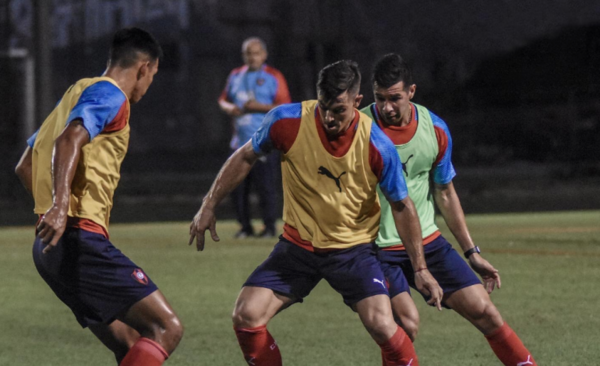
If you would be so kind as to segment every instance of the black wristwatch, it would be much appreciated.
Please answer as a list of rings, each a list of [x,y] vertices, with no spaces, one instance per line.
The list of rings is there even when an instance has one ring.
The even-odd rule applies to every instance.
[[[468,259],[472,254],[477,253],[481,253],[481,251],[479,247],[478,246],[474,246],[474,247],[464,252],[464,257]]]

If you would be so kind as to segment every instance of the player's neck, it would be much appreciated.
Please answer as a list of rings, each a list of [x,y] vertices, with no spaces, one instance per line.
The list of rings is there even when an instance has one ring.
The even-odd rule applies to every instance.
[[[102,76],[108,77],[114,80],[119,87],[126,95],[130,100],[137,80],[137,70],[133,68],[108,67]]]

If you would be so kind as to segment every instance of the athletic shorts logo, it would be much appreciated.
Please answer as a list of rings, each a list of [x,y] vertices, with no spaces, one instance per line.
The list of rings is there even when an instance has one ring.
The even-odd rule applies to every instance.
[[[132,276],[132,278],[138,282],[143,285],[148,285],[148,279],[147,277],[142,270],[138,268],[134,270],[131,276]]]
[[[376,283],[377,283],[381,284],[384,289],[386,289],[386,283],[385,285],[384,281],[374,278],[373,277],[373,282]]]
[[[407,166],[408,162],[414,155],[415,154],[411,154],[407,159],[405,162],[401,162],[402,164],[402,168],[404,172],[406,175],[407,177],[408,175]]]
[[[346,174],[346,172],[345,171],[341,173],[338,177],[335,177],[329,170],[322,166],[321,165],[318,169],[318,174],[323,175],[335,181],[337,188],[338,186],[339,192],[342,192],[341,186],[341,182],[340,180],[342,175]]]
[[[528,355],[527,360],[523,362],[518,363],[517,366],[533,365],[533,362],[531,362],[531,355]]]

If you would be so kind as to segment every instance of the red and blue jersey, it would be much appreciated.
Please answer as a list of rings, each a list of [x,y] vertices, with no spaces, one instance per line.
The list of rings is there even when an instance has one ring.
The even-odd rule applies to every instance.
[[[452,181],[456,174],[451,158],[452,152],[452,139],[447,124],[439,117],[431,111],[427,111],[433,124],[438,147],[437,156],[431,169],[431,173],[433,181],[438,184],[446,184]],[[368,107],[375,119],[378,125],[391,140],[394,144],[398,146],[407,144],[415,136],[419,122],[419,114],[415,104],[411,103],[412,115],[411,121],[406,126],[400,126],[386,125],[382,120],[377,106],[373,104]]]
[[[394,202],[407,198],[408,191],[402,172],[402,164],[393,144],[369,117],[357,111],[348,129],[343,133],[332,138],[327,135],[322,126],[315,100],[302,103],[281,105],[268,112],[262,125],[252,138],[253,149],[258,154],[265,154],[274,149],[282,151],[282,175],[284,187],[284,237],[289,240],[309,250],[317,248],[338,249],[348,248],[358,244],[371,242],[376,238],[379,224],[380,207],[376,189],[379,184],[387,199]]]
[[[104,77],[81,79],[67,90],[55,108],[35,134],[28,139],[28,144],[32,148],[33,170],[32,179],[35,204],[34,212],[42,216],[52,205],[53,200],[52,165],[52,153],[55,141],[69,123],[78,119],[88,132],[90,142],[82,147],[78,165],[71,186],[68,226],[78,228],[108,236],[109,215],[113,204],[112,198],[120,177],[120,167],[128,148],[129,136],[129,116],[130,106],[126,96],[111,78]]]
[[[392,202],[397,202],[408,196],[405,180],[401,174],[395,174],[402,171],[402,164],[393,144],[374,122],[370,135],[369,154],[370,168],[379,180],[379,184],[386,195]],[[301,115],[301,103],[294,103],[277,107],[270,111],[265,118],[264,122],[252,138],[253,149],[258,154],[267,154],[274,148],[284,153],[288,151],[294,143],[300,127]],[[345,155],[350,148],[358,126],[359,115],[358,110],[349,128],[343,133],[333,139],[328,137],[321,124],[319,113],[315,113],[315,120],[320,139],[323,146],[332,156],[339,157]]]
[[[244,104],[250,100],[254,100],[259,103],[268,105],[273,104],[283,104],[292,102],[290,96],[286,80],[279,70],[264,64],[259,70],[253,71],[248,69],[248,66],[243,66],[235,69],[230,73],[225,88],[220,96],[219,100],[225,100],[234,104],[239,108],[243,109]],[[265,116],[265,113],[247,113],[234,118],[235,126],[234,134],[231,143],[231,148],[236,149],[249,141],[253,134],[260,126]]]

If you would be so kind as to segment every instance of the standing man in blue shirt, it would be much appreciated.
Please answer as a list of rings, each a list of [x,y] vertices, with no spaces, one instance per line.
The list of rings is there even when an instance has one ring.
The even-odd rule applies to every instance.
[[[233,119],[234,131],[230,146],[233,151],[244,145],[261,125],[264,117],[267,112],[278,105],[292,102],[290,96],[286,80],[279,70],[265,64],[268,55],[265,42],[256,36],[244,40],[242,47],[242,54],[244,65],[231,71],[228,78],[227,83],[218,101],[221,109]],[[255,235],[250,220],[249,194],[252,187],[257,189],[263,214],[264,228],[259,237],[274,237],[276,233],[275,225],[276,215],[276,187],[275,187],[278,158],[277,154],[270,154],[257,162],[248,176],[232,193],[232,197],[241,229],[234,237],[243,238]]]

